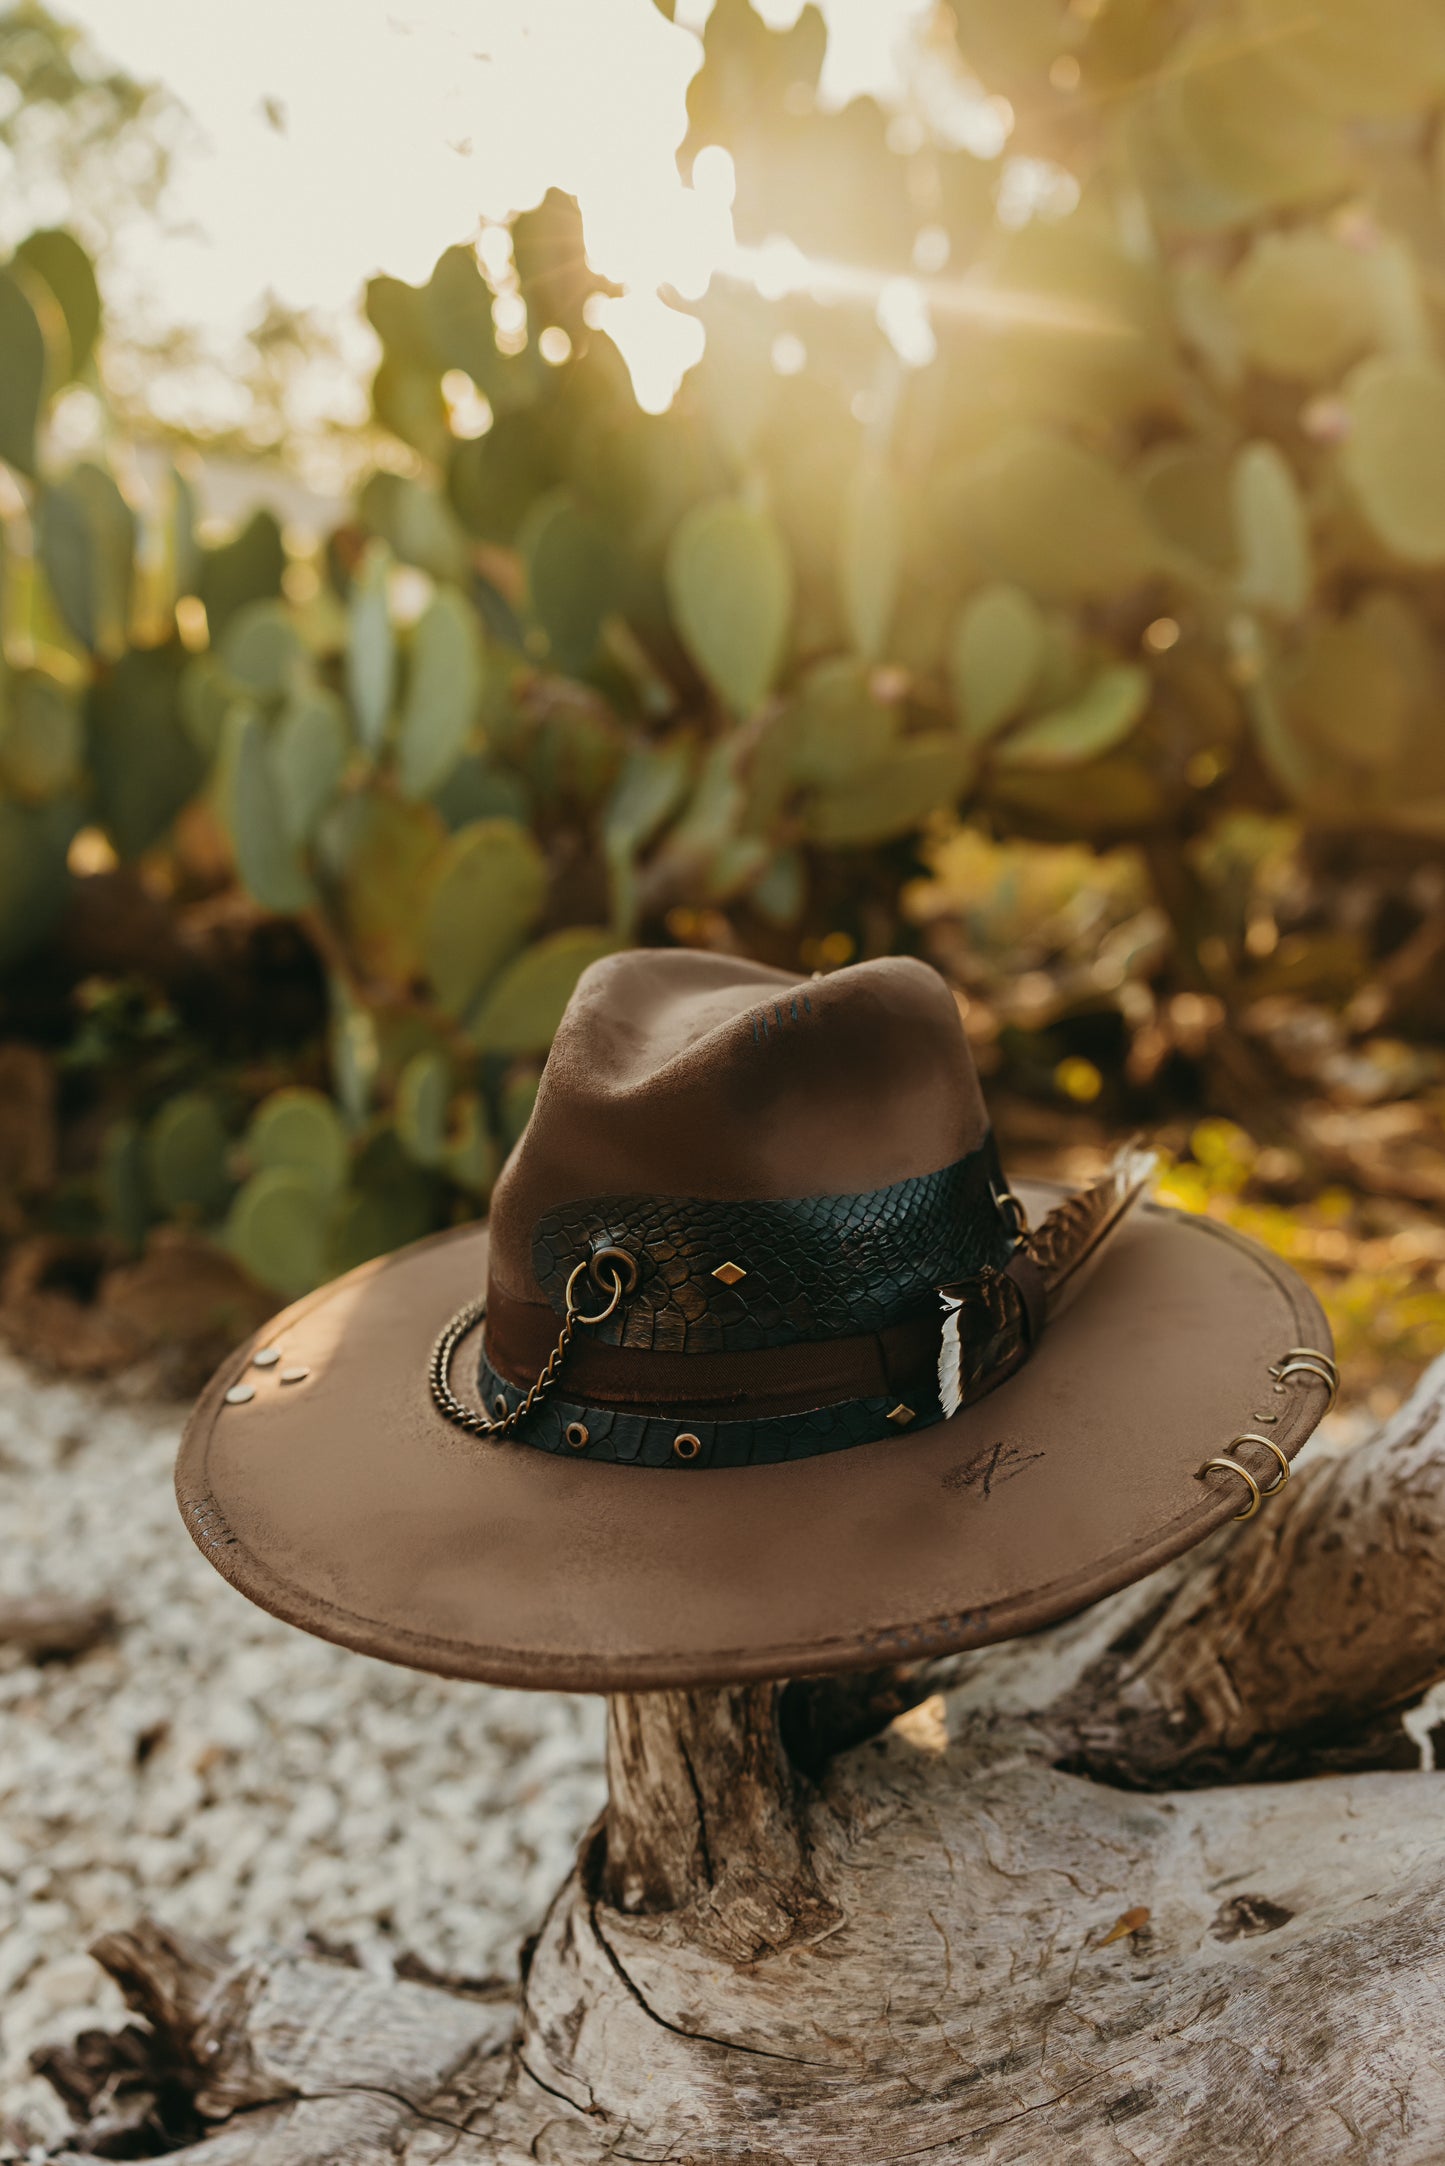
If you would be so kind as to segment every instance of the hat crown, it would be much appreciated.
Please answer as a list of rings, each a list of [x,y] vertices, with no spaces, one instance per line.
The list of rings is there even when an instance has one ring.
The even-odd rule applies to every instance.
[[[556,1035],[532,1117],[494,1191],[490,1272],[493,1287],[522,1302],[544,1298],[533,1274],[532,1236],[544,1214],[583,1199],[616,1194],[750,1200],[862,1193],[937,1171],[976,1151],[988,1136],[988,1119],[956,1003],[936,971],[910,958],[885,958],[812,979],[712,952],[627,951],[585,971]]]

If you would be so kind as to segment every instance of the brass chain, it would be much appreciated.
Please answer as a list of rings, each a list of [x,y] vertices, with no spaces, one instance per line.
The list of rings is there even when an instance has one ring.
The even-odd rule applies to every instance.
[[[607,1307],[595,1315],[587,1315],[578,1308],[574,1292],[579,1278],[589,1267],[588,1258],[575,1266],[565,1288],[565,1317],[556,1345],[538,1376],[521,1401],[506,1414],[494,1417],[468,1405],[454,1393],[450,1381],[450,1364],[457,1347],[486,1313],[485,1297],[459,1308],[436,1338],[427,1375],[433,1401],[446,1420],[476,1436],[501,1437],[513,1432],[526,1415],[543,1399],[555,1381],[568,1348],[578,1326],[594,1327],[607,1321],[616,1310],[624,1292],[624,1273],[610,1255],[597,1259],[612,1277],[613,1291]]]

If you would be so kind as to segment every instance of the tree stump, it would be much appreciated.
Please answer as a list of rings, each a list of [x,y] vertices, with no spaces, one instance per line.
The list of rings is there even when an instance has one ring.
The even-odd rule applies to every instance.
[[[1445,2156],[1445,1848],[1438,1829],[1441,1793],[1401,1715],[1445,1670],[1445,1360],[1382,1435],[1347,1456],[1306,1467],[1262,1514],[1066,1626],[952,1662],[862,1678],[615,1698],[609,1711],[609,1812],[589,1833],[509,1996],[489,1998],[299,1955],[242,1964],[148,1923],[96,1947],[143,2021],[118,2037],[92,2033],[46,2063],[83,2124],[65,2158],[173,2154],[191,2166],[584,2165],[605,2161],[821,2166],[964,2161],[1433,2161]]]

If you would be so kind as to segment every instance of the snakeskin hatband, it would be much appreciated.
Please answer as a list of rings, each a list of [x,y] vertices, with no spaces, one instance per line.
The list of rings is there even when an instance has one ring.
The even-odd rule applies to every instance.
[[[540,1395],[508,1375],[494,1345],[491,1317],[478,1375],[483,1407],[518,1441],[553,1453],[650,1466],[736,1467],[809,1457],[937,1422],[1003,1380],[1025,1360],[1042,1321],[1043,1285],[1020,1246],[1023,1214],[1008,1192],[991,1132],[979,1149],[935,1172],[867,1193],[742,1202],[637,1195],[588,1199],[542,1216],[532,1236],[534,1276],[560,1317],[571,1318],[580,1263],[600,1287],[622,1259],[626,1280],[605,1316],[590,1317],[583,1380]],[[832,1372],[845,1377],[855,1359],[860,1387],[853,1395],[799,1406],[796,1388],[775,1411],[746,1357],[785,1347],[816,1349],[828,1342],[838,1355]],[[672,1379],[662,1405],[649,1366]]]

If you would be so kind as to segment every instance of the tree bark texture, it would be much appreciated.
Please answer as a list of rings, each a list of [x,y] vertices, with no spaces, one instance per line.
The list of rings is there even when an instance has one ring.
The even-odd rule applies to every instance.
[[[50,2073],[83,2120],[71,2159],[121,2124],[194,2166],[369,2166],[382,2159],[470,2166],[585,2166],[604,2161],[820,2166],[948,2162],[1438,2162],[1445,2154],[1445,1858],[1439,1785],[1400,1714],[1445,1672],[1445,1361],[1383,1435],[1351,1454],[1305,1468],[1258,1517],[1053,1632],[904,1675],[615,1699],[609,1725],[610,1804],[544,1922],[516,2000],[483,2000],[299,1956],[239,1964],[147,1925],[97,1948],[143,2020],[120,2042],[92,2037],[50,2057]]]

